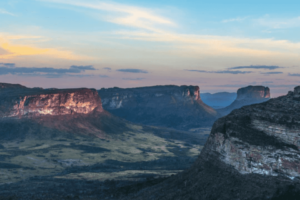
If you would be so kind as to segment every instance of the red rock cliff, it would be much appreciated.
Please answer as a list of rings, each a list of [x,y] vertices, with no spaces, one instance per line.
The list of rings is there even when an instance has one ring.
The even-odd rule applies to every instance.
[[[101,100],[96,90],[84,89],[71,89],[67,90],[55,89],[48,90],[38,89],[20,88],[22,89],[11,89],[8,91],[1,92],[0,103],[0,118],[9,117],[28,117],[46,115],[63,115],[79,113],[83,114],[87,114],[91,112],[96,109],[98,111],[103,111]]]

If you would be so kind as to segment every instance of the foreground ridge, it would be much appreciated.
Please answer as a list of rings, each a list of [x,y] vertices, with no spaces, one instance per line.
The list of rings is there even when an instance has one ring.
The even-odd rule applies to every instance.
[[[240,199],[238,200],[269,199],[275,200],[284,199],[300,199],[300,118],[299,114],[300,110],[300,86],[295,88],[294,92],[289,92],[288,95],[273,99],[263,103],[244,107],[236,110],[230,114],[216,121],[214,125],[208,140],[198,159],[190,169],[173,177],[154,187],[143,190],[137,195],[130,197],[133,199],[169,199],[197,199],[210,200],[214,199],[225,200]]]

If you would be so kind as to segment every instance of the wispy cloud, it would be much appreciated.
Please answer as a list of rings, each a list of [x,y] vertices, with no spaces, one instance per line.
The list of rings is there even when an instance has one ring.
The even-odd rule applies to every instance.
[[[112,69],[109,67],[105,67],[102,69],[109,71],[109,73]]]
[[[0,67],[15,67],[15,63],[0,63]]]
[[[162,17],[157,14],[152,10],[134,6],[130,6],[122,4],[114,3],[111,2],[109,3],[87,0],[89,1],[77,0],[43,0],[46,1],[55,3],[66,4],[86,8],[97,10],[113,12],[115,16],[108,16],[103,19],[116,24],[127,26],[140,28],[153,31],[160,31],[154,26],[159,25],[172,25],[170,26],[176,25],[172,21],[166,18]]]
[[[55,78],[65,76],[78,77],[95,76],[92,74],[83,74],[84,72],[89,71],[95,71],[96,69],[92,66],[91,65],[85,66],[80,66],[74,65],[68,68],[69,69],[61,68],[51,68],[43,67],[45,68],[31,67],[15,67],[15,63],[1,63],[0,66],[0,75],[5,75],[9,74],[23,76],[44,76],[50,78]],[[106,77],[108,76],[102,75]]]
[[[139,69],[118,69],[117,71],[121,72],[130,73],[148,73],[148,71]]]
[[[0,59],[12,59],[16,57],[25,56],[34,56],[38,55],[41,56],[45,56],[64,59],[69,60],[87,60],[91,59],[91,57],[78,55],[74,54],[72,51],[64,50],[53,48],[42,48],[26,44],[21,43],[20,41],[22,38],[22,42],[29,40],[39,39],[42,37],[36,36],[11,35],[0,33],[0,49],[2,49],[6,52],[2,54],[0,54]]]
[[[259,65],[253,65],[249,66],[242,66],[232,67],[228,69],[261,69],[274,70],[280,68],[281,68],[283,67],[275,66]]]
[[[242,38],[222,36],[205,35],[182,34],[170,31],[166,28],[176,25],[170,18],[164,17],[157,14],[156,9],[152,9],[121,4],[111,2],[107,3],[100,1],[86,0],[41,0],[60,4],[65,4],[79,7],[83,9],[92,9],[98,11],[105,11],[109,13],[109,16],[100,19],[113,23],[129,27],[135,27],[137,30],[127,29],[117,30],[112,32],[111,36],[124,39],[146,41],[153,41],[169,43],[172,45],[172,52],[176,51],[180,52],[182,56],[197,56],[201,55],[212,56],[257,57],[261,59],[263,57],[288,57],[291,59],[299,56],[295,52],[300,50],[300,43],[296,43],[285,40],[263,39]],[[239,17],[232,19],[228,19],[227,22],[234,21],[243,21],[245,17]]]
[[[13,16],[17,16],[16,15],[12,13],[0,8],[0,14],[4,14]]]
[[[255,22],[263,26],[273,29],[284,29],[291,28],[300,27],[300,16],[292,18],[284,18],[286,19],[280,18],[274,18],[270,16],[267,15],[263,17],[255,20]]]
[[[123,78],[123,80],[127,80],[136,81],[144,80],[146,78]]]
[[[198,70],[185,70],[187,71],[194,72],[205,73],[209,73],[224,74],[244,74],[253,73],[250,71],[236,71],[226,70],[214,71]]]
[[[266,75],[270,75],[283,74],[283,72],[261,72],[260,74]]]
[[[296,73],[289,73],[289,76],[300,76],[300,74]]]
[[[226,19],[222,20],[222,23],[237,22],[241,22],[247,19],[249,17],[235,17],[237,18]]]

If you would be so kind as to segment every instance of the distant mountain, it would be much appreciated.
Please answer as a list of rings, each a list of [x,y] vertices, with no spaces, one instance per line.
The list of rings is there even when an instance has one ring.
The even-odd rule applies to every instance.
[[[243,107],[235,110],[228,115],[215,122],[209,138],[199,157],[190,169],[178,174],[155,186],[140,191],[126,199],[145,200],[181,200],[185,199],[189,200],[193,199],[210,200],[230,200],[234,199],[245,200],[300,200],[300,116],[300,86],[287,95],[258,104]],[[250,96],[259,98],[264,97],[269,97],[268,88],[261,88],[261,93],[257,93]],[[238,93],[249,99],[249,94],[244,88]]]
[[[27,88],[25,86],[18,84],[14,84],[4,83],[0,83],[0,90],[3,89],[17,89],[24,88],[22,89]]]
[[[235,109],[237,109],[247,105],[255,104],[264,102],[269,100],[270,98],[270,90],[268,87],[260,86],[250,86],[246,87],[238,89],[237,93],[237,97],[235,101],[233,103],[226,107],[221,109],[217,109],[218,112],[223,116],[227,115],[228,114]]]
[[[215,120],[219,117],[216,111],[201,101],[200,92],[200,88],[197,86],[180,86],[168,85],[166,86],[160,86],[146,87],[122,89],[123,88],[114,88],[102,89],[98,91],[101,98],[104,109],[107,110],[115,115],[135,123],[173,128],[183,130],[187,130],[207,126],[211,126]]]
[[[217,93],[213,93],[215,94],[207,93],[200,93],[202,101],[209,106],[215,109],[218,109],[223,108],[228,106],[232,103],[233,103],[237,96],[237,93],[221,92]]]

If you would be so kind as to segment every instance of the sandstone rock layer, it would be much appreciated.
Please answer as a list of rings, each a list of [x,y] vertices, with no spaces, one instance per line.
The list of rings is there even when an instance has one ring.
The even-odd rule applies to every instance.
[[[96,90],[86,89],[85,88],[79,89],[45,89],[37,88],[33,89],[22,87],[14,88],[16,87],[8,87],[8,88],[0,90],[0,118],[23,117],[31,117],[45,115],[63,115],[79,113],[82,114],[86,114],[90,113],[95,110],[99,111],[99,112],[103,111],[101,100]]]

